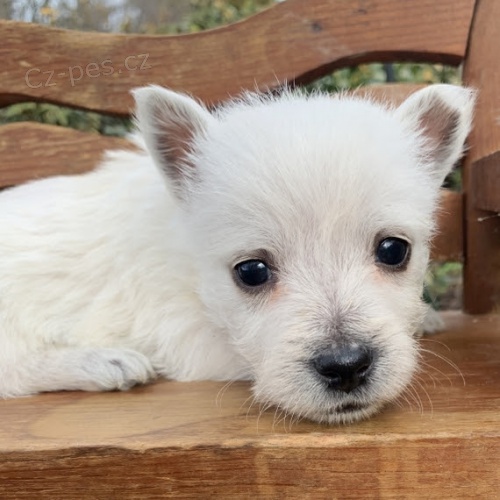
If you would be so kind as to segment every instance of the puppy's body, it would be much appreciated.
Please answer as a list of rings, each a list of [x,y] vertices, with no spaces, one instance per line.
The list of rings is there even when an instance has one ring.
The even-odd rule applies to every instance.
[[[297,414],[328,422],[350,421],[368,415],[399,394],[413,375],[417,355],[413,335],[422,323],[425,307],[420,298],[440,183],[460,154],[470,121],[471,99],[467,91],[439,85],[436,91],[411,99],[398,110],[388,110],[366,101],[322,96],[306,98],[290,94],[269,101],[255,98],[228,106],[214,117],[188,98],[157,88],[142,89],[137,96],[139,125],[149,151],[112,153],[96,171],[81,176],[50,178],[7,191],[0,196],[0,396],[9,397],[62,389],[102,390],[127,387],[159,375],[180,380],[252,378],[258,399]],[[369,375],[349,387],[339,386],[319,361],[324,352],[344,352],[347,345],[351,353],[360,346],[367,351]],[[411,245],[407,261],[397,269],[377,264],[377,246],[387,238],[403,239]],[[242,262],[264,262],[270,277],[264,284],[253,287],[241,282],[237,269]],[[432,127],[435,106],[440,106],[444,124]]]
[[[81,176],[51,178],[8,191],[0,197],[0,214],[2,258],[0,264],[1,327],[0,332],[0,395],[11,396],[49,390],[42,374],[50,367],[62,390],[74,378],[76,389],[82,376],[80,364],[85,364],[92,348],[128,348],[143,354],[137,361],[144,369],[136,381],[145,382],[151,373],[150,362],[159,374],[179,380],[222,379],[238,378],[247,372],[246,365],[228,344],[228,339],[208,318],[196,292],[198,281],[195,266],[186,253],[186,245],[180,239],[180,230],[173,219],[174,203],[159,172],[146,153],[117,152],[110,154],[108,160],[94,172]],[[114,388],[114,383],[99,385],[99,368],[97,361],[89,370],[88,388]],[[59,374],[53,354],[68,350]],[[120,351],[108,354],[120,364]],[[26,387],[24,376],[30,372],[30,384]]]

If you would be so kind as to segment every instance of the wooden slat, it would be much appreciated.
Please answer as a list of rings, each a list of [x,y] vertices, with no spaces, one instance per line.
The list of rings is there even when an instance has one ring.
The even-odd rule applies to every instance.
[[[500,150],[476,162],[471,166],[472,188],[473,203],[476,208],[481,210],[490,211],[496,213],[500,213]]]
[[[132,148],[131,143],[125,139],[114,137],[108,137],[66,128],[36,123],[14,123],[7,125],[0,126],[0,187],[11,186],[30,180],[61,174],[76,174],[91,170],[96,166],[105,151],[111,149],[123,149]]]
[[[471,313],[483,313],[491,311],[500,306],[500,218],[475,206],[474,186],[476,174],[472,170],[479,160],[500,150],[500,125],[498,121],[500,114],[500,59],[498,50],[500,46],[500,0],[480,0],[477,5],[473,23],[467,60],[464,69],[464,83],[479,89],[474,125],[470,138],[470,148],[464,167],[464,186],[466,205],[465,211],[466,257],[464,272],[464,308]]]
[[[287,0],[247,20],[215,30],[190,35],[172,36],[127,35],[74,32],[6,21],[1,22],[0,105],[27,100],[61,103],[87,109],[124,115],[129,113],[132,104],[129,89],[153,82],[192,93],[209,103],[216,103],[238,93],[243,89],[272,88],[286,81],[305,83],[336,68],[372,61],[410,60],[459,64],[464,57],[475,0],[421,0],[417,2],[403,2],[399,0],[377,0],[358,2],[339,0]]]
[[[0,187],[12,186],[31,180],[62,174],[68,175],[81,173],[92,170],[99,162],[105,150],[114,149],[133,149],[131,143],[125,139],[113,137],[107,137],[66,128],[34,123],[16,123],[0,127],[0,156],[2,160],[0,167]],[[463,257],[462,206],[461,194],[444,191],[442,195],[441,208],[439,212],[439,231],[433,243],[432,259],[438,261],[461,261]]]
[[[464,254],[463,249],[464,245],[463,224],[463,195],[460,193],[444,190],[442,191],[440,207],[438,214],[438,231],[433,241],[431,255],[432,260],[438,262],[455,261],[462,262],[464,258]]]
[[[129,142],[124,139],[102,136],[60,127],[29,122],[24,122],[0,126],[0,156],[2,160],[0,164],[0,188],[15,185],[30,180],[60,174],[71,174],[80,173],[91,170],[96,166],[105,150],[127,148],[131,147]],[[398,104],[413,92],[424,86],[409,84],[398,85],[376,85],[358,89],[354,94],[362,96],[370,96],[380,101]]]
[[[432,499],[497,498],[500,481],[500,316],[469,317],[454,313],[444,315],[448,330],[434,339],[422,341],[423,347],[437,354],[425,356],[418,384],[400,405],[392,405],[370,420],[345,427],[327,427],[304,421],[290,425],[289,418],[283,423],[272,410],[260,414],[257,406],[249,407],[250,394],[248,384],[236,383],[224,388],[224,383],[184,383],[162,382],[125,393],[60,393],[0,402],[0,497],[4,500],[22,499],[169,498],[425,498]],[[438,356],[445,356],[451,364],[441,361]]]

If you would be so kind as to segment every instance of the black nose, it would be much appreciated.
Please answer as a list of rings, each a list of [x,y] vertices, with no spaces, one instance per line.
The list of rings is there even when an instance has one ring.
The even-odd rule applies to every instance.
[[[348,393],[355,389],[364,383],[372,368],[373,356],[372,351],[366,347],[356,343],[351,343],[329,348],[319,353],[313,360],[313,365],[316,370],[327,383],[333,389]]]

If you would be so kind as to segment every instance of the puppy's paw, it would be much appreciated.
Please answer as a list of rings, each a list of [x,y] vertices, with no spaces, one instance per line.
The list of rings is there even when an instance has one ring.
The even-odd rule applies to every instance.
[[[94,391],[127,390],[135,385],[147,383],[155,378],[155,372],[148,358],[139,352],[129,349],[101,348],[97,349],[86,349],[82,357],[80,368],[87,377],[83,377],[81,390]]]
[[[143,384],[155,378],[156,374],[148,358],[135,350],[111,348],[68,348],[43,351],[25,356],[23,360],[12,360],[8,366],[0,366],[0,379],[0,398],[16,397],[45,392],[68,390],[98,391],[125,390],[137,384]],[[10,377],[1,377],[2,373],[8,373]]]
[[[443,330],[445,325],[439,313],[429,306],[426,313],[421,329],[417,333],[416,337],[420,337],[425,334],[430,335],[438,332]]]

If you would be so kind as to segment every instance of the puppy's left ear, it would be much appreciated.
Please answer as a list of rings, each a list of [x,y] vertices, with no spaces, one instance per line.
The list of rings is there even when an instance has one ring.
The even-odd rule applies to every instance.
[[[396,111],[396,114],[413,133],[417,133],[421,140],[419,146],[419,154],[424,164],[428,165],[429,172],[434,180],[441,185],[447,175],[462,155],[465,141],[471,128],[475,94],[472,90],[452,85],[436,84],[416,92],[406,99]]]
[[[167,177],[169,185],[180,199],[186,199],[191,184],[196,177],[196,141],[205,134],[210,124],[214,119],[206,109],[192,98],[166,89],[159,86],[152,85],[147,87],[136,89],[132,92],[136,102],[136,119],[138,127],[145,141],[148,150],[156,164]]]

